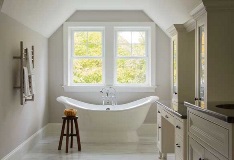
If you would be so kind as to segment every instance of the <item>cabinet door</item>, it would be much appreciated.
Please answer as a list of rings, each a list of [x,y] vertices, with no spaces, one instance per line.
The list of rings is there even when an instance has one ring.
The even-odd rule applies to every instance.
[[[161,118],[161,114],[157,114],[158,118],[157,116],[157,145],[160,152],[162,152],[162,129]]]
[[[205,60],[206,56],[205,51],[205,26],[203,25],[198,28],[199,33],[198,37],[199,36],[199,66],[198,72],[200,73],[198,73],[199,79],[199,90],[198,92],[199,96],[198,94],[201,104],[202,107],[204,104],[205,88],[205,71],[206,67],[205,69],[206,64],[205,66],[206,61]]]
[[[189,153],[188,157],[189,155],[189,160],[203,160],[204,158],[205,149],[202,147],[204,146],[202,146],[190,137],[189,138]]]
[[[173,58],[173,93],[176,94],[177,94],[177,41],[175,40],[173,40],[173,56],[172,54]]]
[[[221,160],[218,158],[213,154],[207,150],[205,150],[205,160]]]

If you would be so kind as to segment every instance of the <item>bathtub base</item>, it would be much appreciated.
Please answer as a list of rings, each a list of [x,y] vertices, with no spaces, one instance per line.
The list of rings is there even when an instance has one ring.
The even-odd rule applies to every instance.
[[[136,131],[122,132],[110,132],[110,131],[107,133],[103,132],[87,131],[80,131],[80,134],[81,142],[88,143],[129,143],[138,142],[139,140],[138,135]]]

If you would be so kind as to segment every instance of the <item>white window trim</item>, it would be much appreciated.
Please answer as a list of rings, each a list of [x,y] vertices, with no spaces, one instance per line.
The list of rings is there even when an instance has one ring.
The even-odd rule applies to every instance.
[[[63,26],[63,43],[64,49],[63,47],[64,52],[63,73],[63,85],[65,92],[99,92],[103,87],[112,85],[119,92],[155,92],[156,84],[156,54],[155,25],[153,22],[65,22]],[[115,27],[119,28],[121,27],[126,28],[143,27],[147,27],[151,28],[149,36],[151,45],[150,43],[149,53],[152,53],[148,55],[150,64],[148,64],[148,69],[147,69],[149,77],[148,85],[138,85],[140,84],[134,85],[129,84],[127,85],[116,85],[114,81],[114,72],[111,78],[113,79],[108,78],[107,70],[109,65],[107,65],[108,62],[113,64],[114,60],[115,60],[114,56],[115,52],[114,46]],[[70,85],[69,81],[71,70],[68,70],[70,62],[70,57],[69,53],[71,52],[71,40],[69,37],[71,31],[78,27],[82,28],[86,27],[103,28],[107,28],[103,31],[104,35],[106,31],[110,33],[110,28],[112,28],[112,41],[109,41],[103,38],[103,56],[106,58],[103,58],[103,84],[85,85],[86,84],[78,85]],[[107,53],[111,52],[113,56],[107,57],[106,53]],[[111,50],[110,47],[108,49],[108,45],[112,45],[114,50]],[[115,63],[112,69],[114,71]]]

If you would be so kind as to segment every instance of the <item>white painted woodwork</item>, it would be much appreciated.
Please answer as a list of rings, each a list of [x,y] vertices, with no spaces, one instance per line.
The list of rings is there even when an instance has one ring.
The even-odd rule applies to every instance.
[[[195,41],[195,30],[190,27],[188,26],[190,25],[195,22],[190,22],[191,24],[186,24],[188,28],[190,28],[188,33],[185,25],[181,24],[175,24],[166,31],[170,34],[171,38],[171,89],[172,101],[175,102],[193,101],[195,97],[195,45],[194,47]],[[175,65],[177,78],[176,77],[175,87],[174,84],[174,67]],[[176,62],[174,65],[174,57]],[[174,56],[174,52],[175,54],[177,56]]]
[[[233,101],[234,99],[233,95],[234,89],[234,85],[233,81],[234,77],[234,64],[233,62],[234,56],[233,52],[234,48],[232,37],[234,36],[234,31],[233,29],[234,25],[233,21],[234,17],[234,1],[229,0],[225,1],[213,0],[202,0],[203,4],[200,5],[191,12],[191,14],[196,23],[196,86],[196,97],[199,93],[198,84],[199,80],[198,75],[198,67],[199,59],[198,61],[199,47],[199,27],[204,25],[205,33],[205,86],[204,103],[204,107],[210,107],[205,104],[209,101]]]
[[[165,158],[168,153],[175,153],[175,156],[176,160],[186,160],[187,158],[187,130],[186,128],[187,124],[187,120],[185,119],[181,119],[172,114],[170,111],[158,104],[157,105],[157,125],[158,129],[157,134],[157,144],[159,151],[160,155],[164,155],[163,159],[164,158]]]
[[[227,129],[220,126],[216,124],[211,122],[207,119],[202,118],[199,116],[190,112],[188,122],[189,120],[189,131],[193,134],[198,137],[202,140],[209,145],[213,146],[214,150],[215,149],[222,154],[226,156],[228,156],[228,141],[229,143],[228,131]]]
[[[190,137],[189,138],[189,143],[188,147],[189,145],[188,159],[191,160],[202,160],[200,159],[204,158],[204,151],[205,153],[204,149],[205,151],[204,147],[199,144]]]
[[[233,149],[234,143],[233,139],[234,135],[233,133],[234,125],[233,123],[227,123],[221,120],[190,108],[188,108],[188,129],[189,141],[188,139],[189,153],[188,158],[189,160],[193,160],[194,156],[197,158],[195,152],[197,153],[202,150],[202,147],[204,149],[202,153],[199,158],[203,158],[206,160],[234,160]]]
[[[185,137],[184,136],[184,131],[186,127],[186,125],[184,128],[184,125],[182,121],[181,121],[177,118],[175,118],[175,134],[182,137],[181,138]]]

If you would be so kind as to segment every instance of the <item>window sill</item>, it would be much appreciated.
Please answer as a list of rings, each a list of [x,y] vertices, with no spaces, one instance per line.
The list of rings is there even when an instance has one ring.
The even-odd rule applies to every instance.
[[[113,86],[113,88],[115,88],[117,92],[128,92],[126,93],[131,92],[155,92],[156,86]],[[105,87],[106,86],[63,86],[65,92],[100,92],[101,89]]]

